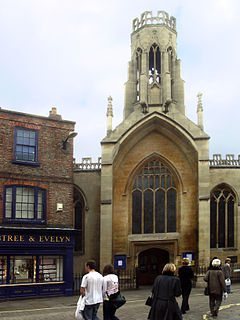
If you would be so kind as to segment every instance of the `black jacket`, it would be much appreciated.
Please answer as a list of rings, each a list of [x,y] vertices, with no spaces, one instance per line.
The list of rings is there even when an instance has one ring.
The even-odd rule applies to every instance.
[[[182,292],[184,293],[186,291],[187,293],[190,289],[191,292],[192,284],[192,280],[194,276],[193,272],[190,266],[181,266],[183,267],[179,268],[179,276],[181,283]]]
[[[169,274],[170,275],[160,275],[155,279],[152,291],[153,297],[153,303],[149,315],[149,320],[181,320],[182,318],[181,312],[175,298],[181,295],[182,291],[181,290],[181,286],[179,278]]]

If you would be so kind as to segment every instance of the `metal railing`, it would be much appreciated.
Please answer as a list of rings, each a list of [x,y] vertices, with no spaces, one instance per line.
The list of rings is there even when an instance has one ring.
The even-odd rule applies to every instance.
[[[121,269],[117,269],[119,270],[115,270],[115,272],[118,276],[119,280],[119,286],[120,290],[134,289],[138,289],[139,288],[138,279],[138,274],[135,269],[129,270]],[[196,286],[197,280],[197,278],[203,276],[207,273],[209,267],[205,265],[201,266],[197,265],[199,266],[192,267],[194,273],[193,286]],[[236,264],[231,264],[232,274],[231,280],[233,283],[240,282],[240,263],[234,263]],[[79,294],[80,290],[81,283],[82,277],[79,273],[74,275],[73,284],[73,288],[74,294]]]

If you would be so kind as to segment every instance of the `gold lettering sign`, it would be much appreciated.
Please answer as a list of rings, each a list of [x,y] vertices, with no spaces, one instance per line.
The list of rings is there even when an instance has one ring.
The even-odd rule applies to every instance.
[[[0,243],[2,242],[9,243],[14,242],[16,243],[17,242],[40,243],[67,243],[71,242],[71,236],[65,236],[45,235],[40,235],[37,237],[34,235],[29,235],[26,239],[24,235],[6,235],[2,234],[4,235],[0,235]]]

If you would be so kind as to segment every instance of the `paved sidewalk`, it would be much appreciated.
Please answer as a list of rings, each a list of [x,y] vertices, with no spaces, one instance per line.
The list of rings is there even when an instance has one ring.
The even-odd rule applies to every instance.
[[[49,297],[30,299],[0,301],[0,320],[74,320],[74,315],[78,298],[77,296],[68,297],[63,296],[59,297]],[[126,296],[127,302],[124,306],[117,311],[117,316],[122,320],[146,320],[149,312],[149,307],[145,305],[146,299],[150,293],[152,287],[144,287],[137,290],[122,291],[122,294]],[[190,298],[190,306],[191,310],[185,315],[183,315],[183,320],[203,320],[210,319],[209,314],[208,297],[203,295],[203,288],[193,288]],[[232,320],[240,320],[240,284],[233,284],[232,287],[233,294],[229,295],[227,300],[223,302],[219,313],[218,320],[223,320],[227,319]],[[102,320],[102,307],[101,305],[98,314],[99,319]],[[178,298],[179,305],[181,302],[181,298]]]

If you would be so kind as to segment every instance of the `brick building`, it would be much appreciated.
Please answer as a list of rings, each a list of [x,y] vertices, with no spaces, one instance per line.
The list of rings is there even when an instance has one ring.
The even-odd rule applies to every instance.
[[[73,220],[73,140],[74,122],[62,120],[54,107],[48,117],[44,117],[0,109],[0,263],[0,297],[12,297],[26,295],[37,295],[63,293],[68,295],[72,293],[73,261],[74,237],[73,229],[74,225]]]

